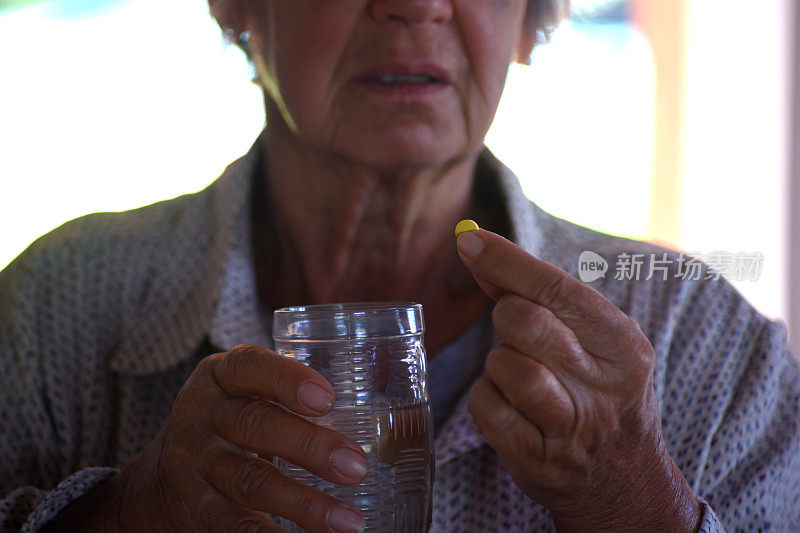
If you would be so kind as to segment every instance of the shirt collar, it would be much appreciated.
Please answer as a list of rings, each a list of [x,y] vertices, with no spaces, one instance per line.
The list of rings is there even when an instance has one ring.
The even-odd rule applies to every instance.
[[[533,255],[538,256],[542,250],[544,241],[543,222],[549,216],[537,206],[530,201],[524,193],[518,178],[514,173],[494,156],[488,148],[484,147],[479,157],[490,173],[490,179],[494,179],[499,186],[511,226],[511,235],[514,242]]]
[[[166,370],[191,357],[204,339],[219,308],[217,304],[226,263],[235,240],[242,228],[241,216],[248,211],[252,177],[259,155],[263,132],[247,154],[229,165],[221,176],[205,190],[142,208],[137,214],[124,213],[119,216],[138,216],[138,225],[155,244],[145,250],[126,250],[126,260],[147,263],[148,276],[146,289],[138,301],[122,303],[127,307],[119,346],[110,356],[109,365],[112,371],[136,375],[146,375]]]
[[[226,351],[238,344],[248,344],[271,349],[273,344],[271,332],[271,310],[264,309],[259,303],[257,295],[256,278],[254,270],[254,254],[251,236],[251,209],[246,208],[237,216],[236,231],[226,261],[220,291],[220,296],[210,328],[209,339],[214,346]]]

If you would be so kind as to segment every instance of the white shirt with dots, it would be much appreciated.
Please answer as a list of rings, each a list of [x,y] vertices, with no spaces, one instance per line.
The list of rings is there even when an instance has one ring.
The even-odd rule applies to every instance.
[[[269,311],[259,307],[255,293],[249,227],[251,182],[262,156],[258,140],[247,155],[233,163],[213,185],[201,192],[127,212],[95,214],[72,221],[41,238],[0,274],[0,532],[36,531],[72,501],[96,486],[142,450],[166,421],[176,394],[202,357],[242,342],[270,347]],[[525,197],[515,176],[485,149],[478,164],[500,195],[516,243],[533,254],[577,276],[578,258],[586,250],[599,254],[613,266],[620,254],[643,253],[642,272],[648,272],[650,261],[668,259],[671,265],[663,275],[621,280],[611,275],[589,283],[640,324],[658,354],[653,380],[661,410],[663,432],[668,450],[703,505],[701,531],[800,531],[800,370],[788,347],[785,324],[762,317],[724,278],[691,280],[680,277],[678,252],[593,231],[548,215]],[[486,316],[436,357],[431,365],[432,401],[437,424],[433,532],[554,531],[549,512],[519,490],[501,466],[466,409],[467,393],[495,336]],[[461,359],[464,371],[452,373],[452,360]],[[648,516],[643,515],[641,529],[648,529]]]

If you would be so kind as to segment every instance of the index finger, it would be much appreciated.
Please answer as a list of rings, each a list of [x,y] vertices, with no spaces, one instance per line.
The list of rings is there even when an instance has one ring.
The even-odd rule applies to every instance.
[[[308,416],[320,416],[328,412],[333,405],[334,391],[331,385],[321,374],[304,364],[282,356],[270,350],[251,345],[240,345],[225,353],[215,354],[206,358],[213,376],[221,388],[232,396],[255,398],[278,402],[298,414]]]
[[[642,335],[638,325],[610,301],[590,286],[578,280],[559,268],[535,257],[505,238],[492,232],[478,228],[457,235],[459,255],[478,283],[490,297],[497,299],[505,292],[512,292],[548,309],[574,333],[585,349],[596,355],[617,359],[621,343],[628,339],[632,340]]]

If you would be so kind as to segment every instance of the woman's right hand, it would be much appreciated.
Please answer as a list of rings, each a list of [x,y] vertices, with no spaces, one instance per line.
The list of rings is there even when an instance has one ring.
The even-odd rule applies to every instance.
[[[310,531],[363,531],[363,520],[353,507],[284,475],[271,464],[272,455],[281,457],[337,484],[353,484],[362,480],[367,470],[367,457],[359,446],[331,429],[315,425],[299,416],[319,416],[329,412],[333,402],[333,388],[320,374],[303,364],[259,347],[240,345],[226,353],[213,354],[202,360],[177,395],[171,414],[159,433],[111,482],[120,498],[116,522],[121,532],[138,531],[283,531],[263,513],[270,513],[285,517]]]

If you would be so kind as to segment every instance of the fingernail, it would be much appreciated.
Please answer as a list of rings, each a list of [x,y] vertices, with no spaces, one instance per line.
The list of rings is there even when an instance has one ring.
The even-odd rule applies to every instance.
[[[351,509],[341,506],[334,506],[329,512],[327,518],[327,525],[332,529],[341,533],[361,533],[365,531],[365,523],[362,517],[356,512]]]
[[[342,475],[348,478],[356,480],[364,477],[368,469],[368,464],[365,458],[352,449],[345,447],[340,447],[334,451],[331,457],[331,464],[334,469]]]
[[[311,382],[306,382],[300,386],[298,393],[300,401],[306,406],[311,409],[318,412],[327,412],[331,407],[333,403],[333,396],[327,390],[316,384]]]
[[[457,239],[457,245],[462,254],[471,259],[477,256],[481,251],[484,245],[482,238],[474,231],[467,231],[459,235]]]

